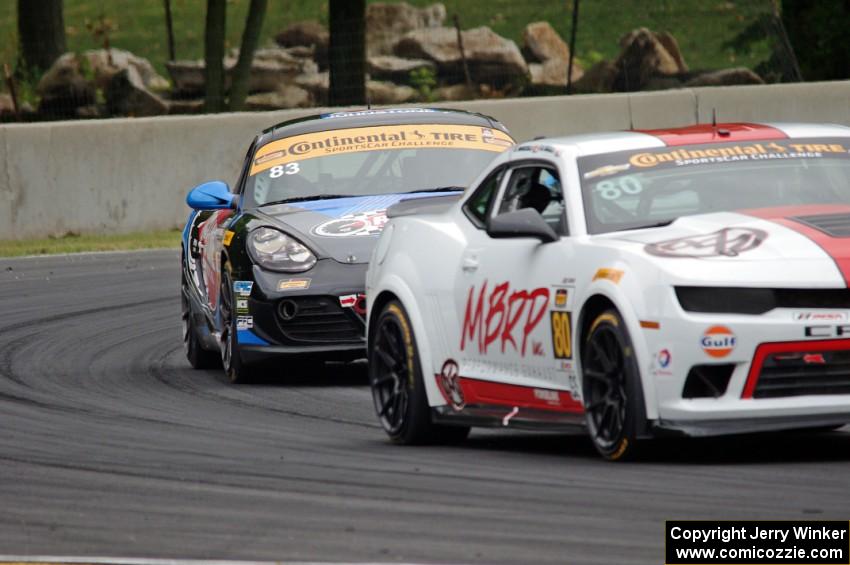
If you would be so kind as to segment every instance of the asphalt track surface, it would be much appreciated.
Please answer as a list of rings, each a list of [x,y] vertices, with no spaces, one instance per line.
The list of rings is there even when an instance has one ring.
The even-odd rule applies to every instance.
[[[218,371],[193,371],[185,361],[180,341],[178,256],[175,250],[0,260],[0,552],[5,554],[261,560],[475,563],[662,563],[664,519],[849,519],[850,508],[850,428],[826,434],[790,434],[717,440],[663,442],[655,446],[646,460],[633,465],[601,462],[584,436],[476,430],[465,444],[455,447],[400,447],[389,444],[376,423],[363,365],[286,369],[259,385],[231,386]]]

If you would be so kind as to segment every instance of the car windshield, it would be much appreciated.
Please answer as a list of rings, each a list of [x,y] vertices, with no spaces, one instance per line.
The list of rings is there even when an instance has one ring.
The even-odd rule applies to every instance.
[[[271,142],[259,148],[255,154],[245,191],[248,203],[258,206],[275,202],[322,198],[374,195],[435,190],[462,190],[499,153],[513,145],[513,139],[501,130],[469,125],[408,124],[332,130],[289,137]]]
[[[708,213],[784,206],[850,204],[850,140],[846,138],[810,138],[680,146],[627,151],[582,157],[578,160],[588,231],[592,234],[665,225],[680,217]]]

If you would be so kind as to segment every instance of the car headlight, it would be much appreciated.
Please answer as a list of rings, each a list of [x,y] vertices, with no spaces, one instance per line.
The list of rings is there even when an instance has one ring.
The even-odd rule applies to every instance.
[[[262,227],[251,232],[248,238],[248,250],[254,262],[267,269],[276,271],[291,272],[300,272],[305,271],[313,267],[317,260],[312,251],[291,236],[272,228]]]

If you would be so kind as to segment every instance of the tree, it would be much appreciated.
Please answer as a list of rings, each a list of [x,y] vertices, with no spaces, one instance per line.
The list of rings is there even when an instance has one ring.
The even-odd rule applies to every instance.
[[[330,32],[329,55],[330,86],[329,91],[329,105],[363,105],[366,100],[366,89],[365,78],[366,72],[365,19],[365,0],[329,0],[329,27]]]
[[[267,6],[267,0],[251,0],[242,39],[238,60],[233,73],[229,104],[231,112],[241,110],[248,93],[253,56],[259,42],[260,35]]]
[[[47,70],[58,57],[65,52],[66,48],[62,0],[18,0],[17,4],[18,12],[18,31],[20,46],[20,57],[21,67],[29,72]]]
[[[803,77],[808,81],[823,80],[834,80],[850,78],[850,44],[846,36],[846,25],[850,17],[850,3],[846,0],[820,0],[816,2],[808,0],[781,0],[781,16],[787,35],[787,39],[793,47]]]
[[[205,89],[205,108],[207,112],[219,112],[225,109],[224,99],[225,81],[225,74],[223,65],[226,24],[226,0],[207,0],[207,8],[205,32],[205,65],[204,69]]]

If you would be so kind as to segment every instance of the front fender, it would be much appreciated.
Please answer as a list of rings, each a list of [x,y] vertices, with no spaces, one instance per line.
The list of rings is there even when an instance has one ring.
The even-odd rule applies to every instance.
[[[432,356],[433,349],[426,330],[426,323],[424,317],[425,307],[416,297],[425,295],[414,289],[422,288],[417,286],[418,278],[414,273],[412,278],[402,275],[394,274],[399,272],[398,268],[394,268],[393,273],[382,277],[379,286],[375,288],[377,292],[375,302],[379,301],[388,293],[392,293],[401,303],[407,313],[414,335],[418,352],[421,373],[430,406],[442,405],[446,403],[438,388],[431,369],[434,366]],[[370,308],[367,326],[367,335],[371,335],[372,318],[380,313],[374,312]],[[414,281],[412,286],[409,281]]]
[[[642,385],[646,417],[650,419],[658,419],[655,383],[650,370],[653,360],[653,356],[645,332],[658,331],[654,329],[642,328],[640,321],[646,317],[644,294],[639,292],[639,281],[629,284],[628,275],[619,283],[604,279],[593,281],[588,287],[580,309],[581,314],[576,323],[577,332],[581,330],[588,302],[595,296],[602,296],[611,302],[621,315],[631,340],[638,366]],[[584,336],[577,333],[579,344],[575,351],[578,361],[577,373],[580,379],[582,378],[581,346]]]

